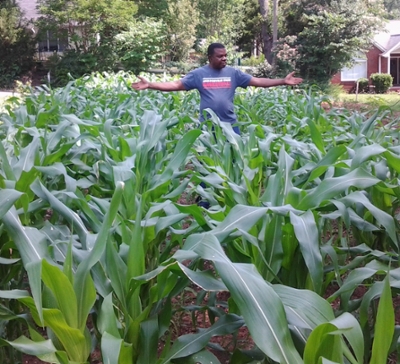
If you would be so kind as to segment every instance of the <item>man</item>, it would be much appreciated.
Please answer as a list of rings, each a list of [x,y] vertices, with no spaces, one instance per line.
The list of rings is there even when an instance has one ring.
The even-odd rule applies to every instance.
[[[227,66],[227,53],[223,44],[219,43],[213,43],[209,45],[207,52],[209,64],[192,71],[180,80],[167,82],[149,82],[145,78],[137,76],[141,81],[132,84],[132,88],[136,90],[152,89],[162,91],[180,91],[196,89],[200,92],[200,121],[204,121],[203,110],[208,108],[212,109],[221,121],[235,124],[237,120],[234,110],[234,106],[233,101],[235,93],[235,88],[240,87],[245,88],[249,86],[260,87],[267,87],[285,85],[296,85],[302,82],[302,78],[297,78],[293,76],[294,72],[290,73],[283,79],[256,78],[237,69]],[[233,128],[236,133],[240,134],[239,128],[235,125]]]

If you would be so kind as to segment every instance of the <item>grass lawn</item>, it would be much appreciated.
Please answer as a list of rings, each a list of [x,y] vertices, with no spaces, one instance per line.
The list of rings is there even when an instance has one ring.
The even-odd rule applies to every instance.
[[[343,103],[343,107],[347,104],[358,104],[362,105],[366,107],[376,108],[380,106],[385,106],[389,108],[394,112],[400,112],[400,94],[393,92],[386,94],[359,94],[359,95],[343,93],[340,94],[335,98],[337,102]]]

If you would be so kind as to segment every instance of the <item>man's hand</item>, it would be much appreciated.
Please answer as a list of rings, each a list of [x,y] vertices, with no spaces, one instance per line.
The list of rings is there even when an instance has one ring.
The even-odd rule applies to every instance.
[[[138,90],[144,90],[148,88],[149,88],[149,82],[144,78],[140,76],[136,76],[141,80],[138,82],[132,83],[131,86],[133,89]]]
[[[287,75],[284,79],[286,85],[297,85],[299,84],[304,80],[301,78],[294,77],[294,73],[296,72],[291,72],[291,73]]]

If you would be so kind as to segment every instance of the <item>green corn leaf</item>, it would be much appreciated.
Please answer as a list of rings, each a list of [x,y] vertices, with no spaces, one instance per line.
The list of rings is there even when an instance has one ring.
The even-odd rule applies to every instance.
[[[126,343],[121,339],[113,336],[106,332],[102,335],[101,344],[101,348],[102,354],[103,364],[123,364],[132,362],[132,346]]]
[[[352,353],[354,353],[356,358],[357,363],[364,363],[364,339],[362,330],[358,321],[352,314],[346,312],[341,315],[330,322],[343,332],[343,333],[353,352],[348,351],[346,344],[342,345],[345,355],[354,362]]]
[[[45,242],[46,238],[45,235],[40,232],[35,228],[28,227],[24,227],[21,223],[14,207],[12,207],[3,217],[2,221],[7,231],[17,247],[25,268],[28,274],[31,291],[34,298],[36,307],[39,313],[40,321],[43,321],[42,312],[41,281],[41,262],[47,255],[47,246]]]
[[[365,206],[375,218],[379,224],[383,226],[397,249],[398,247],[399,241],[398,241],[396,229],[395,222],[394,218],[387,213],[374,206],[367,198],[364,193],[358,191],[350,194],[340,200],[343,203],[348,206],[351,204],[361,204]]]
[[[70,359],[71,360],[80,363],[85,363],[89,357],[91,346],[91,341],[87,341],[82,331],[71,327],[67,324],[63,315],[60,310],[54,309],[43,309],[43,314],[45,325],[49,327],[55,334],[62,344]]]
[[[384,281],[384,285],[382,294],[379,303],[375,326],[374,337],[371,359],[370,363],[379,364],[387,364],[388,353],[392,340],[394,332],[395,320],[392,298],[389,280],[389,275],[387,275]]]
[[[28,172],[34,167],[35,163],[35,159],[37,158],[39,149],[39,138],[35,137],[31,143],[20,151],[20,155],[17,163],[13,167],[14,174],[17,180],[19,179],[23,171]]]
[[[1,166],[7,179],[12,181],[16,181],[17,179],[12,168],[11,167],[8,160],[7,154],[4,147],[3,142],[0,142],[0,154]]]
[[[54,346],[51,340],[47,340],[38,342],[33,341],[24,336],[20,336],[19,338],[13,341],[9,341],[3,340],[7,343],[16,349],[26,354],[35,356],[39,357],[45,355],[54,353],[58,350]],[[0,344],[2,340],[4,339],[0,339]]]
[[[103,334],[107,332],[111,335],[116,338],[120,338],[120,334],[118,330],[117,322],[117,318],[115,314],[114,309],[112,293],[104,298],[99,314],[97,322],[97,326],[100,333]]]
[[[140,345],[141,348],[137,362],[137,364],[152,364],[157,362],[158,341],[159,331],[158,317],[156,316],[141,323],[141,332],[140,336],[141,340]]]
[[[221,364],[220,362],[214,354],[207,350],[203,350],[187,357],[179,359],[175,359],[173,363],[182,364]]]
[[[224,283],[214,277],[212,273],[208,271],[200,271],[196,272],[189,269],[184,265],[180,263],[177,264],[185,274],[191,281],[204,290],[209,292],[216,291],[226,291],[227,289]]]
[[[116,250],[116,247],[112,244],[108,243],[106,247],[106,271],[107,275],[111,281],[111,285],[116,296],[124,308],[126,301],[126,290],[125,283],[127,272],[127,268],[126,264],[120,256]],[[112,335],[116,336],[112,331],[106,330]]]
[[[294,228],[295,235],[298,240],[303,257],[308,268],[311,279],[313,283],[314,292],[321,293],[323,276],[323,267],[319,244],[319,233],[312,211],[308,211],[300,216],[290,213],[290,220]]]
[[[318,127],[315,123],[311,118],[307,117],[307,125],[309,125],[311,138],[313,142],[316,146],[321,152],[325,153],[325,144],[322,137],[321,133],[318,128]]]
[[[45,260],[42,261],[42,279],[44,283],[52,292],[59,308],[63,315],[67,324],[73,328],[78,328],[78,320],[76,297],[72,284],[68,278],[59,268],[52,265]]]
[[[87,236],[89,233],[81,219],[76,213],[58,199],[49,191],[42,184],[39,180],[36,180],[31,186],[32,191],[39,197],[49,202],[50,206],[59,213],[72,225],[72,229],[77,232],[81,240],[84,249],[87,249],[86,242],[87,244]]]
[[[345,175],[326,179],[319,184],[316,188],[311,191],[300,201],[299,206],[294,206],[298,209],[303,210],[318,207],[324,200],[328,200],[346,191],[348,188],[353,186],[362,189],[370,187],[380,182],[381,181],[364,170],[358,168]]]
[[[301,290],[282,285],[272,285],[273,289],[279,296],[284,306],[289,323],[297,327],[308,329],[313,329],[323,323],[331,321],[335,318],[331,305],[319,295],[309,290]]]
[[[362,163],[363,163],[368,160],[372,157],[383,153],[387,150],[381,146],[377,144],[371,144],[373,145],[368,145],[360,148],[356,150],[356,152],[354,156],[351,160],[351,169],[354,169],[360,167]]]
[[[212,231],[218,238],[222,240],[226,237],[233,231],[236,229],[239,229],[244,231],[248,231],[261,217],[265,215],[269,208],[247,206],[241,205],[235,205],[232,209],[222,222]]]
[[[3,217],[14,204],[22,195],[22,193],[16,190],[10,189],[1,189],[0,192],[0,219],[4,218]]]
[[[121,182],[116,185],[116,188],[109,207],[104,219],[101,229],[97,236],[95,244],[88,257],[79,264],[75,277],[74,288],[77,297],[78,307],[78,324],[81,329],[86,323],[87,317],[96,298],[96,291],[92,280],[90,276],[90,270],[101,258],[106,248],[106,245],[109,239],[109,233],[112,226],[116,219],[123,192],[124,184]]]
[[[186,357],[202,350],[208,343],[212,336],[219,335],[225,335],[233,332],[243,325],[243,320],[239,317],[235,315],[224,315],[213,325],[209,328],[195,334],[190,334],[181,336],[175,341],[171,350],[167,353],[166,357],[161,360],[159,364],[165,364],[170,363],[172,359]]]
[[[310,176],[307,182],[310,182],[321,176],[326,171],[328,167],[333,166],[341,156],[346,153],[347,149],[344,145],[340,145],[329,149],[325,156],[319,161],[310,174]]]
[[[304,363],[311,364],[320,364],[320,358],[325,358],[335,363],[343,364],[343,352],[341,344],[341,339],[338,333],[337,327],[331,323],[323,323],[315,328],[309,336],[304,352]]]
[[[159,185],[164,183],[171,178],[172,174],[180,168],[187,158],[187,156],[193,144],[201,133],[201,131],[197,129],[194,129],[185,134],[182,139],[180,139],[175,148],[172,156],[169,162],[161,175],[157,180],[157,185],[152,185],[151,189],[155,188]]]
[[[192,235],[186,240],[184,249],[189,250],[193,250],[203,258],[213,261],[217,270],[223,281],[230,291],[231,295],[245,320],[253,339],[259,348],[267,355],[277,362],[290,364],[303,363],[295,348],[289,333],[286,317],[283,305],[281,301],[270,285],[266,283],[252,265],[235,263],[232,263],[225,254],[215,236],[209,233],[201,235]]]

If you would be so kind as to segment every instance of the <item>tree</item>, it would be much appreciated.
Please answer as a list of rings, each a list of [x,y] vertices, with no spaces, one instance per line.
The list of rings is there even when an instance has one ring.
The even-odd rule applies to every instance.
[[[400,0],[384,0],[383,3],[384,3],[385,13],[385,17],[388,19],[400,19]]]
[[[189,51],[193,47],[196,39],[196,28],[199,22],[199,12],[195,3],[189,0],[175,0],[169,2],[167,14],[165,21],[167,25],[169,35],[167,41],[168,48],[173,61],[182,61],[188,59]]]
[[[244,20],[244,25],[237,43],[240,49],[240,50],[244,52],[244,56],[249,57],[253,54],[254,50],[258,50],[262,51],[262,40],[261,33],[262,19],[260,13],[260,9],[258,0],[246,0],[244,6],[243,16]]]
[[[4,0],[0,2],[0,87],[12,87],[13,81],[33,67],[35,50],[35,41],[32,32],[29,32],[28,23],[24,21],[20,9],[14,0]]]
[[[299,0],[301,1],[291,1],[284,9],[287,34],[298,37],[292,46],[297,50],[293,53],[298,57],[296,67],[305,79],[323,84],[327,84],[333,76],[345,66],[350,65],[354,56],[359,52],[364,52],[368,50],[372,36],[381,26],[380,19],[373,15],[365,0],[356,0],[350,3],[346,0],[324,1]]]
[[[263,52],[267,61],[272,64],[272,53],[273,39],[271,35],[269,20],[268,14],[269,10],[269,0],[259,0],[261,19],[262,17],[261,33],[263,44]]]
[[[198,26],[197,33],[198,38],[207,38],[221,41],[228,44],[236,42],[242,32],[244,25],[244,8],[245,0],[198,0],[198,7],[201,21]]]
[[[125,68],[136,73],[146,70],[160,60],[165,53],[165,49],[164,45],[167,33],[165,24],[161,20],[159,21],[149,18],[141,18],[141,19],[131,23],[130,29],[115,36],[118,54],[119,54]]]
[[[148,17],[158,19],[162,19],[167,12],[168,10],[169,1],[167,0],[137,0],[136,2],[138,6],[138,10],[137,15],[140,16]]]
[[[91,46],[109,42],[114,36],[122,30],[128,29],[129,25],[137,11],[137,7],[132,1],[125,0],[39,0],[39,10],[42,15],[39,28],[43,30],[50,30],[56,32],[61,28],[67,29],[69,41],[75,50],[82,52],[89,52]]]

